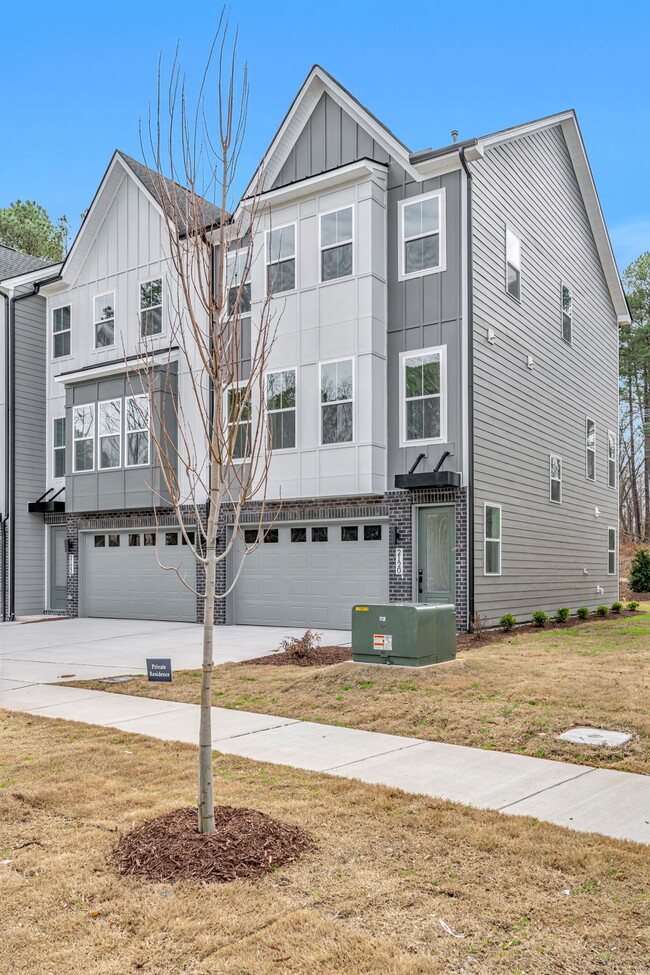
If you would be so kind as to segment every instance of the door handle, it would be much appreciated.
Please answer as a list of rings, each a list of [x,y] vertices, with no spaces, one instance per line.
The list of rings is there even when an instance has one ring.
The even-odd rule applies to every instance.
[[[422,568],[421,567],[418,572],[418,592],[422,594],[423,572]]]

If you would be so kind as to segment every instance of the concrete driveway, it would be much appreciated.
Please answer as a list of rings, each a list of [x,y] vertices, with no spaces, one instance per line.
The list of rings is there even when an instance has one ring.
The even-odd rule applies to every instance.
[[[21,684],[49,682],[61,679],[89,679],[125,674],[140,674],[146,671],[146,657],[171,657],[173,670],[199,668],[201,661],[201,626],[197,624],[154,621],[83,618],[79,619],[60,619],[30,623],[0,623],[0,688],[8,689]],[[304,629],[244,626],[215,627],[215,664],[247,660],[273,651],[285,636],[302,635]],[[321,630],[323,645],[342,645],[350,642],[350,632],[338,630]]]

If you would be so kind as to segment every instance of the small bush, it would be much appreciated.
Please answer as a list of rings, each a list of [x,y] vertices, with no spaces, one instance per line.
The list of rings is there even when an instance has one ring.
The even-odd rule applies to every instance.
[[[626,609],[629,611],[634,612],[638,609],[639,605],[640,605],[638,601],[631,601],[626,604]]]
[[[540,628],[544,628],[549,619],[548,615],[542,611],[537,611],[532,614],[531,620],[534,626]]]
[[[636,548],[636,551],[631,566],[628,578],[628,582],[632,591],[637,592],[646,592],[650,591],[650,552],[645,548]]]
[[[596,608],[596,615],[600,617],[604,617],[608,615],[609,611],[609,606],[601,605]]]
[[[589,618],[590,612],[588,607],[579,607],[577,610],[577,615],[579,619],[585,620]]]
[[[509,631],[516,625],[517,621],[516,617],[509,613],[502,615],[499,622],[502,630]]]
[[[480,614],[480,613],[476,612],[470,615],[470,632],[476,635],[480,639],[487,629],[488,623],[488,617]]]
[[[612,613],[620,613],[623,607],[622,603],[617,601],[612,604],[611,609]]]
[[[554,620],[558,623],[563,623],[567,622],[570,617],[570,609],[568,607],[564,607],[557,609]]]
[[[300,658],[308,657],[313,650],[317,649],[321,639],[321,635],[309,629],[300,637],[291,636],[281,640],[275,652],[289,652]]]

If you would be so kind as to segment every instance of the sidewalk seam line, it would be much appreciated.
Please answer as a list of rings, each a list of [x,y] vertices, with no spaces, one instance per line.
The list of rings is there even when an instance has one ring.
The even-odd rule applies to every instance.
[[[565,784],[577,780],[598,770],[594,767],[589,767],[584,771],[561,781],[553,784],[501,806],[497,807],[497,811],[502,811],[512,806],[514,806],[536,796],[549,792]]]
[[[386,755],[394,754],[398,752],[422,745],[427,744],[427,741],[419,740],[403,746],[393,748],[344,763],[333,767],[329,767],[320,771],[327,772],[336,772],[340,769],[344,768]],[[346,729],[349,730],[358,730],[356,729]]]

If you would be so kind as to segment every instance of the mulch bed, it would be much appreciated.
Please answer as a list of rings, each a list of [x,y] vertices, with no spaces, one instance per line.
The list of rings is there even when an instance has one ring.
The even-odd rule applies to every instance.
[[[289,665],[306,667],[330,665],[352,660],[352,651],[350,646],[326,646],[316,648],[308,652],[307,656],[299,656],[293,651],[278,652],[267,656],[247,660],[245,664],[280,666]]]
[[[257,810],[218,805],[215,809],[216,832],[212,834],[201,834],[197,827],[197,810],[189,806],[147,821],[122,837],[115,848],[115,857],[119,872],[124,875],[137,875],[156,882],[197,881],[224,883],[240,878],[259,878],[273,869],[296,860],[313,845],[312,838],[300,827],[278,821]]]
[[[650,601],[650,592],[642,592],[638,593],[631,590],[628,585],[622,582],[620,585],[620,599],[625,602],[632,601],[643,602]]]

